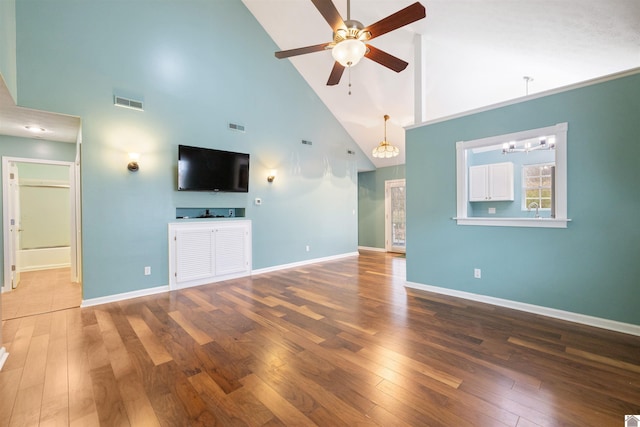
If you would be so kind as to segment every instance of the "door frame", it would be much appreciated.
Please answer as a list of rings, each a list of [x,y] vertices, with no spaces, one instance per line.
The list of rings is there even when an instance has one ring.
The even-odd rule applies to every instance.
[[[79,173],[78,166],[76,162],[2,156],[3,202],[3,243],[4,255],[3,259],[4,273],[2,288],[3,292],[11,289],[11,258],[10,254],[12,249],[11,238],[10,223],[13,201],[9,194],[9,163],[13,162],[20,163],[30,163],[69,166],[69,170],[70,236],[70,248],[71,280],[74,282],[81,282],[81,258],[80,241],[81,219],[79,214],[80,210],[79,202],[80,198]]]
[[[390,189],[398,184],[402,184],[405,189],[405,196],[406,194],[406,179],[396,179],[392,180],[385,180],[385,250],[389,252],[406,253],[406,237],[404,247],[393,246],[392,239],[392,229],[391,204]],[[405,213],[406,211],[406,200],[405,202]]]

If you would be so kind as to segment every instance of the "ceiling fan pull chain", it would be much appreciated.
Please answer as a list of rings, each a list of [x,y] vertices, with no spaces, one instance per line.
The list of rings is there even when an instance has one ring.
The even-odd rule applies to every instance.
[[[348,85],[349,89],[348,94],[351,95],[351,67],[348,67],[348,75],[349,81]]]

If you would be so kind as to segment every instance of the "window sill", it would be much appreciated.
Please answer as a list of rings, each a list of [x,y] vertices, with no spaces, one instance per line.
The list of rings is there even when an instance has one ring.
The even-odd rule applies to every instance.
[[[455,217],[451,219],[456,220],[458,225],[489,226],[516,227],[558,228],[566,228],[571,219],[563,218],[496,218],[480,217],[476,218],[472,217],[463,218]]]

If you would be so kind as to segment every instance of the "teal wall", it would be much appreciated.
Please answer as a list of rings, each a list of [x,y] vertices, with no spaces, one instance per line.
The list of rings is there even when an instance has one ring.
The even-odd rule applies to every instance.
[[[405,179],[405,164],[392,166],[379,168],[375,170],[366,172],[360,172],[358,175],[358,246],[385,249],[385,180]]]
[[[83,122],[82,179],[84,298],[88,299],[168,284],[168,261],[167,224],[175,220],[177,207],[208,207],[245,208],[247,218],[253,221],[253,269],[258,269],[357,251],[357,169],[373,166],[288,60],[277,60],[272,53],[278,49],[240,0],[214,1],[43,1],[17,0],[18,82],[21,104],[29,107],[80,116]],[[176,191],[177,144],[183,144],[250,153],[250,190],[248,194],[219,194]],[[113,93],[144,100],[145,112],[113,107]],[[140,171],[133,174],[126,169],[127,152],[141,152]],[[227,130],[228,121],[246,126],[245,134]],[[265,180],[269,169],[279,170],[274,184]],[[151,266],[152,276],[143,276],[144,266]],[[252,203],[257,196],[263,199],[261,207]],[[302,139],[313,141],[311,146],[300,144]],[[347,155],[347,149],[357,151],[356,156]]]
[[[413,283],[430,285],[574,312],[639,325],[640,308],[640,229],[637,225],[640,200],[638,196],[640,145],[640,73],[627,77],[407,130],[407,223],[409,239],[407,249],[407,280]],[[456,213],[455,141],[486,137],[553,125],[568,121],[568,215],[572,220],[566,229],[470,226],[458,226],[452,218]],[[473,268],[482,268],[482,279],[473,279]]]
[[[0,0],[0,73],[15,102],[17,102],[17,80],[16,57],[16,4],[15,0]]]

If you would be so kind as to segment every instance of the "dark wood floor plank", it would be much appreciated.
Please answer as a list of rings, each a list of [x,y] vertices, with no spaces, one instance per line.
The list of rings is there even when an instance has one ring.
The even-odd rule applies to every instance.
[[[404,257],[364,251],[358,256],[87,308],[79,308],[3,321],[4,344],[10,355],[0,375],[0,427],[13,424],[89,426],[108,425],[193,426],[436,426],[469,425],[496,426],[619,425],[625,414],[640,414],[640,337],[599,329],[448,296],[404,288]]]

